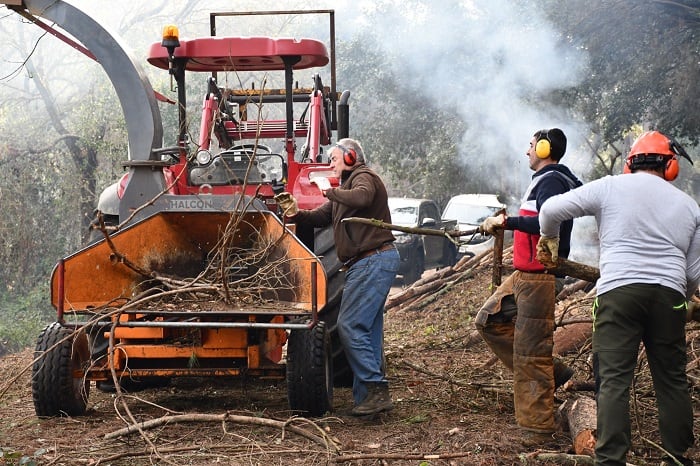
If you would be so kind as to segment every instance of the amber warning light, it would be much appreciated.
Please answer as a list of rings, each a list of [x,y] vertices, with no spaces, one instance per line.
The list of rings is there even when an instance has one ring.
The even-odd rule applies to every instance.
[[[172,50],[180,45],[179,42],[179,31],[176,25],[167,25],[163,28],[162,37],[162,46],[166,47],[172,55]]]

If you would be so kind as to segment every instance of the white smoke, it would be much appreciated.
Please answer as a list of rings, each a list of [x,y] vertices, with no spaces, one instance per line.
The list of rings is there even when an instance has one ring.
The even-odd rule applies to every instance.
[[[557,108],[543,102],[543,95],[575,86],[582,79],[587,63],[586,54],[566,42],[540,10],[522,2],[505,0],[419,1],[387,0],[383,2],[360,0],[346,3],[356,12],[362,12],[339,28],[340,34],[371,28],[381,32],[381,39],[377,44],[392,60],[396,75],[403,77],[404,85],[431,96],[435,102],[458,113],[468,126],[460,145],[460,156],[477,177],[496,179],[500,194],[522,195],[532,175],[526,155],[532,135],[539,129],[560,127],[568,137],[567,153],[562,162],[568,166],[584,181],[590,166],[590,152],[584,143],[588,131],[584,122],[574,119],[566,108]],[[597,265],[597,231],[593,218],[575,220],[572,258],[591,265]],[[510,197],[510,210],[516,208],[517,200]],[[370,15],[380,10],[382,15]]]
[[[584,149],[585,126],[568,115],[567,110],[542,104],[540,96],[576,85],[582,77],[586,63],[585,54],[566,43],[540,10],[519,2],[505,0],[411,1],[387,0],[383,2],[361,0],[341,3],[351,5],[356,15],[339,27],[340,34],[370,28],[380,32],[381,39],[376,45],[385,51],[398,75],[404,80],[403,85],[432,96],[435,102],[458,113],[467,124],[468,129],[460,146],[464,160],[472,167],[478,168],[476,176],[507,176],[500,185],[510,185],[510,192],[522,192],[531,174],[525,156],[532,134],[539,129],[557,127],[563,129],[569,140],[567,155],[563,162],[579,172],[585,168],[584,163],[590,157],[577,153]],[[370,15],[380,10],[382,15]]]

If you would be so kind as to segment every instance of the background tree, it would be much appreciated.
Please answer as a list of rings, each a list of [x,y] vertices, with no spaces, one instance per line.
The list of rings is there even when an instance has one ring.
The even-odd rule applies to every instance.
[[[694,103],[700,96],[700,89],[697,85],[700,69],[697,58],[700,52],[700,38],[697,31],[700,26],[700,4],[693,0],[643,0],[635,2],[612,0],[590,2],[574,0],[562,6],[560,2],[546,1],[546,13],[569,39],[572,45],[586,51],[590,70],[580,84],[561,93],[558,103],[571,106],[589,123],[591,148],[599,161],[600,173],[618,173],[633,137],[627,137],[633,129],[632,136],[638,135],[643,129],[658,129],[689,145],[697,145],[700,134],[700,111]],[[683,170],[686,182],[693,170]],[[698,193],[697,186],[691,191]]]

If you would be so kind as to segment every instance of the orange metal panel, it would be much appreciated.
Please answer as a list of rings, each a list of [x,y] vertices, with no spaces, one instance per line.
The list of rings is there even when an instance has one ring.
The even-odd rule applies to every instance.
[[[222,328],[218,329],[206,329],[202,331],[202,348],[245,348],[247,345],[247,333],[245,329],[227,328]]]
[[[267,359],[275,363],[278,363],[282,360],[283,348],[287,340],[287,334],[285,330],[281,329],[268,329],[266,333],[266,337],[261,345],[261,352]],[[277,316],[271,320],[276,323],[280,323],[284,321],[283,316]]]
[[[129,328],[123,327],[116,327],[114,333],[116,339],[160,339],[164,338],[164,328],[148,327]],[[109,338],[109,332],[105,332],[105,338]]]
[[[260,367],[260,349],[258,345],[252,345],[247,348],[247,352],[248,368],[254,369]]]
[[[193,277],[204,270],[209,252],[213,250],[229,224],[236,224],[236,229],[230,232],[231,245],[242,250],[265,247],[271,248],[265,262],[279,264],[279,270],[274,270],[273,275],[284,277],[289,282],[283,287],[271,283],[265,299],[293,302],[301,310],[311,310],[311,263],[317,263],[317,300],[319,309],[326,303],[326,276],[319,259],[300,242],[297,237],[286,231],[278,218],[269,211],[238,213],[225,212],[160,212],[116,233],[111,239],[118,253],[144,271],[182,277]],[[66,311],[73,309],[79,310],[111,304],[121,304],[150,286],[145,277],[125,265],[104,240],[75,253],[64,260],[65,271],[64,304]],[[52,304],[58,306],[58,282],[55,270],[52,279]]]
[[[246,358],[248,355],[246,349],[226,348],[209,348],[166,345],[120,345],[115,349],[115,354],[124,354],[129,358],[191,358],[193,355],[199,358]]]

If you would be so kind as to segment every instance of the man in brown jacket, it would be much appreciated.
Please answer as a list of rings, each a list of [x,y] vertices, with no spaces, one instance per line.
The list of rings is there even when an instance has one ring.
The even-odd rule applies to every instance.
[[[330,164],[341,185],[336,189],[318,182],[320,190],[329,201],[312,210],[299,210],[293,196],[287,192],[278,195],[277,200],[285,215],[296,223],[316,227],[333,225],[336,250],[339,259],[345,263],[346,272],[345,283],[338,319],[338,330],[341,342],[353,374],[353,396],[355,404],[351,414],[361,416],[387,411],[393,408],[383,367],[383,326],[384,304],[399,267],[399,255],[393,244],[394,237],[391,231],[357,223],[342,222],[343,218],[356,217],[375,219],[391,223],[387,191],[380,177],[365,164],[364,152],[358,141],[347,138],[339,141],[330,151]]]

